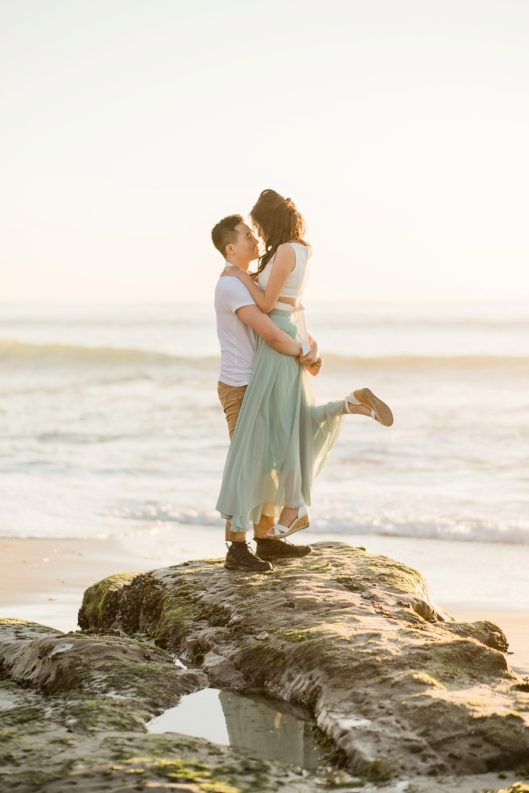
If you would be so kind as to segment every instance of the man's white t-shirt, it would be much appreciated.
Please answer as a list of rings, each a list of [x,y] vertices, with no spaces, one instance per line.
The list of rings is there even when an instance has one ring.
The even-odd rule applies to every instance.
[[[215,306],[217,326],[217,334],[221,349],[221,362],[219,380],[226,385],[237,386],[248,385],[253,368],[255,354],[256,338],[253,330],[240,320],[235,312],[245,306],[256,304],[245,285],[237,278],[227,276],[219,278],[215,291]]]

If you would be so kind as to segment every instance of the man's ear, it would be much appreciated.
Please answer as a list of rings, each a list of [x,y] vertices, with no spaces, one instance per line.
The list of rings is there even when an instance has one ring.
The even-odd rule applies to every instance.
[[[232,243],[228,243],[226,246],[226,253],[225,258],[227,258],[234,253],[234,247]]]

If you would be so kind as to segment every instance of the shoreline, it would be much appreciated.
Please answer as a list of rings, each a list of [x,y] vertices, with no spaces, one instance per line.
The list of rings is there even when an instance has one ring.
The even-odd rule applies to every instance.
[[[77,629],[77,614],[85,590],[97,581],[118,572],[142,572],[192,559],[218,557],[223,555],[224,545],[216,528],[201,529],[184,527],[180,537],[163,538],[156,535],[134,535],[127,538],[112,537],[102,539],[0,538],[0,617],[19,617],[51,626],[65,632]],[[442,593],[438,581],[430,589],[432,600],[459,621],[487,620],[496,624],[504,631],[509,642],[508,663],[519,675],[529,675],[529,609],[522,603],[477,603],[475,599],[461,597],[461,587],[456,601],[450,592]],[[389,555],[419,569],[429,582],[433,561],[426,565],[411,557],[424,556],[424,541],[403,542],[403,538],[357,535],[348,537],[307,532],[304,536],[306,543],[338,538],[356,545],[367,545],[369,552]]]

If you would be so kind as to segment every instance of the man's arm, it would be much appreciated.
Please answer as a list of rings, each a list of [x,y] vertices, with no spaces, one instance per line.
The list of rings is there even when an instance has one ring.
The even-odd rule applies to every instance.
[[[235,311],[239,319],[251,328],[269,344],[273,349],[282,354],[297,358],[299,358],[301,351],[301,344],[293,339],[286,333],[276,326],[274,322],[255,305],[246,305]]]

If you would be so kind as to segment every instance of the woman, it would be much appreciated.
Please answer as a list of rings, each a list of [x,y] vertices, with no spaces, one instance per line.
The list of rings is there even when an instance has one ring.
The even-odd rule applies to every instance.
[[[315,406],[306,369],[293,358],[279,354],[259,338],[251,381],[246,391],[226,461],[217,508],[225,518],[231,521],[232,531],[246,532],[250,519],[257,525],[262,514],[275,516],[275,508],[282,508],[278,523],[265,535],[272,538],[281,538],[308,527],[310,522],[307,508],[311,503],[312,482],[322,468],[341,428],[344,413],[363,413],[390,427],[393,421],[391,410],[367,388],[352,392],[343,400]],[[223,277],[237,277],[245,284],[259,308],[268,314],[277,326],[302,343],[305,353],[309,349],[301,298],[307,280],[310,249],[304,239],[304,221],[293,202],[272,190],[264,190],[250,213],[253,222],[266,247],[257,271],[258,283],[249,275],[234,267],[226,269]]]

